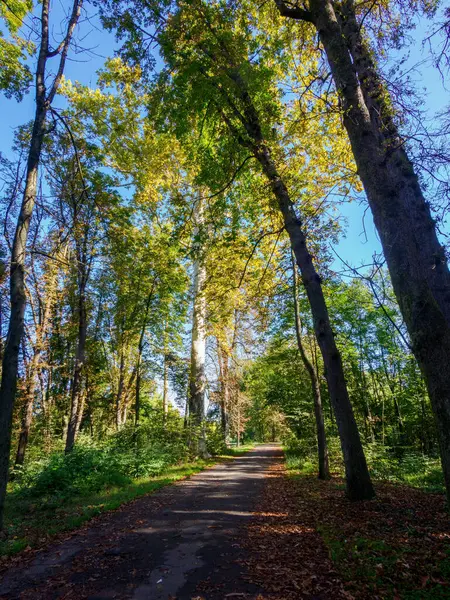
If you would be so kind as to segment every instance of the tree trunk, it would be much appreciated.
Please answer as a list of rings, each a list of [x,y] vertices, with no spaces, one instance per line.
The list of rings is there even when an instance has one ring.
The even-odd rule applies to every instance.
[[[241,412],[240,407],[239,394],[237,394],[237,399],[236,397],[237,403],[237,447],[239,448],[241,444]]]
[[[12,249],[10,277],[10,316],[8,334],[4,351],[0,397],[0,521],[2,518],[4,501],[8,476],[11,435],[12,417],[17,385],[17,375],[20,346],[24,330],[24,316],[26,303],[25,282],[25,264],[27,239],[37,191],[38,167],[40,159],[45,127],[47,108],[45,101],[45,67],[48,51],[48,20],[49,0],[44,0],[42,7],[41,22],[41,40],[36,77],[36,109],[28,157],[24,192]]]
[[[321,396],[319,381],[315,369],[306,354],[303,344],[301,328],[300,308],[298,298],[298,283],[297,268],[293,252],[291,250],[293,277],[293,296],[295,316],[295,327],[298,347],[303,364],[310,378],[316,424],[318,449],[319,479],[325,480],[330,479],[328,450],[326,436]]]
[[[139,424],[140,418],[140,399],[141,377],[141,354],[139,351],[138,358],[136,368],[136,376],[135,399],[135,424],[136,428]]]
[[[348,134],[360,177],[364,186],[383,249],[396,297],[411,339],[413,351],[425,378],[437,426],[441,458],[448,497],[450,500],[450,378],[448,374],[448,365],[450,358],[450,274],[444,250],[439,242],[429,205],[425,200],[412,164],[407,155],[393,118],[389,96],[378,73],[356,18],[352,0],[343,3],[338,15],[331,0],[310,0],[310,11],[290,9],[278,2],[281,14],[309,21],[315,25],[327,56],[342,105],[343,122]]]
[[[348,393],[340,354],[336,345],[321,284],[321,279],[315,268],[308,250],[301,220],[297,216],[288,191],[278,172],[268,149],[261,141],[255,148],[255,154],[270,182],[272,190],[277,199],[300,271],[312,312],[316,336],[323,358],[330,397],[333,404],[344,460],[348,495],[351,499],[360,500],[372,498],[374,493],[356,422]]]
[[[87,393],[87,384],[86,382],[86,387],[82,392],[80,395],[80,399],[78,403],[76,419],[75,432],[75,439],[77,438],[81,425],[83,417],[85,404]]]
[[[245,129],[246,137],[242,136],[224,112],[223,117],[241,145],[251,150],[253,154],[260,164],[276,199],[300,270],[312,313],[316,337],[323,357],[330,397],[333,404],[344,460],[346,476],[347,494],[353,501],[373,498],[374,492],[346,384],[341,357],[335,341],[321,284],[321,279],[315,268],[307,246],[307,242],[301,219],[297,215],[285,183],[279,173],[270,151],[264,140],[259,118],[245,82],[236,69],[230,68],[228,75],[235,84],[243,106],[243,114],[239,113],[239,118]],[[233,102],[229,108],[234,109]]]
[[[27,388],[25,405],[19,437],[18,445],[15,462],[15,467],[23,465],[32,421],[34,400],[34,378],[28,382]]]
[[[156,279],[154,279],[147,299],[144,316],[138,346],[138,357],[136,367],[136,376],[135,399],[135,425],[138,426],[140,417],[140,399],[141,377],[141,371],[142,357],[144,346],[145,331],[146,331],[148,317],[156,283]]]
[[[2,363],[3,359],[3,302],[1,294],[0,296],[0,363]],[[1,280],[0,283],[3,283],[3,280]]]
[[[85,282],[83,280],[79,296],[79,302],[78,311],[79,315],[78,330],[78,338],[76,351],[71,393],[71,407],[66,439],[65,450],[66,453],[72,451],[78,431],[80,406],[82,389],[82,373],[85,361],[85,352],[87,332],[86,297]]]
[[[163,421],[164,426],[167,422],[168,406],[168,362],[169,358],[167,344],[167,320],[165,324],[164,339],[164,353],[163,376],[163,392],[162,401]]]
[[[39,296],[40,305],[44,304],[39,324],[36,329],[36,336],[33,356],[27,376],[26,395],[25,405],[15,462],[15,466],[23,465],[25,457],[33,415],[33,409],[36,384],[36,380],[41,378],[42,367],[41,360],[46,338],[48,331],[53,308],[55,291],[59,269],[57,263],[52,261],[48,266],[46,274],[45,296],[43,302]],[[45,391],[42,386],[41,393],[43,410],[45,414]],[[64,249],[61,256],[65,255]]]
[[[220,401],[221,427],[224,440],[227,442],[229,438],[229,408],[230,404],[229,381],[228,373],[229,369],[228,360],[228,355],[225,349],[222,348],[218,342],[218,359],[219,363],[220,391],[221,398]]]
[[[123,344],[123,338],[122,340],[122,345],[120,358],[119,375],[118,390],[116,396],[116,405],[115,409],[116,425],[116,430],[119,431],[122,425],[122,407],[124,387],[124,374],[125,364]]]
[[[3,512],[9,468],[9,460],[11,441],[12,418],[17,386],[17,375],[20,343],[24,332],[24,318],[26,302],[25,287],[25,266],[27,238],[36,197],[38,176],[38,168],[40,160],[47,113],[59,86],[62,77],[71,38],[81,10],[82,0],[74,0],[72,12],[64,41],[60,49],[60,60],[59,67],[48,94],[46,88],[46,64],[49,57],[49,0],[43,0],[41,12],[41,35],[36,74],[36,93],[35,100],[36,106],[28,156],[24,191],[12,249],[10,275],[10,318],[6,346],[4,350],[2,374],[0,389],[0,529],[3,529]]]
[[[193,293],[194,297],[192,321],[191,360],[189,383],[189,412],[190,424],[195,430],[195,448],[198,454],[203,457],[207,455],[204,427],[205,411],[205,386],[206,382],[205,373],[206,335],[205,321],[206,317],[206,299],[204,293],[204,288],[206,280],[206,270],[201,248],[197,248],[197,255],[195,259],[193,271]],[[198,199],[196,217],[196,230],[199,231],[203,224],[203,211],[202,200]]]

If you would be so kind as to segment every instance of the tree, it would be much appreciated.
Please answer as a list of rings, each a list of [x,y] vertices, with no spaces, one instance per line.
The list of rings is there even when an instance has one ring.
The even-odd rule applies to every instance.
[[[441,457],[448,497],[450,498],[450,380],[447,369],[450,353],[450,273],[445,252],[438,239],[434,220],[405,147],[405,142],[398,129],[389,94],[377,68],[363,25],[366,12],[364,8],[358,8],[352,0],[336,3],[331,0],[310,0],[307,9],[276,0],[281,15],[311,23],[317,31],[326,54],[342,105],[343,121],[380,238],[395,293],[410,336],[413,349],[425,378],[439,433]]]
[[[24,329],[24,316],[26,301],[24,281],[25,277],[25,262],[27,238],[36,197],[38,178],[38,170],[46,127],[46,119],[61,81],[73,33],[81,12],[82,0],[74,0],[71,13],[64,39],[54,51],[49,48],[49,0],[43,0],[41,12],[41,26],[40,43],[36,71],[36,108],[29,148],[24,191],[12,249],[10,275],[10,300],[11,308],[7,340],[3,358],[0,392],[0,529],[2,525],[2,519],[9,468],[12,416],[16,392],[19,351]],[[48,89],[46,84],[48,60],[56,56],[60,57],[56,75]]]
[[[193,295],[191,353],[191,359],[189,383],[189,418],[190,424],[193,428],[195,438],[194,445],[196,452],[203,457],[207,455],[204,430],[205,408],[205,387],[206,383],[205,364],[206,342],[206,304],[205,291],[206,273],[204,252],[200,242],[204,236],[204,204],[200,194],[194,210],[194,220],[195,224],[194,235]]]
[[[186,7],[182,4],[162,37],[162,50],[171,72],[172,98],[178,93],[186,96],[186,74],[188,74],[189,88],[199,94],[207,87],[217,115],[226,125],[234,141],[238,143],[258,161],[274,195],[300,269],[313,316],[316,335],[324,361],[328,386],[338,425],[346,470],[347,493],[353,500],[371,498],[374,493],[345,381],[341,358],[335,341],[321,284],[321,279],[315,267],[308,246],[307,235],[290,195],[288,187],[280,172],[275,156],[281,153],[274,139],[272,148],[267,141],[275,137],[268,132],[268,121],[263,118],[268,114],[278,114],[279,110],[262,94],[252,92],[253,79],[263,86],[265,73],[251,64],[245,34],[234,34],[231,25],[236,16],[230,11],[207,6],[200,2]],[[194,13],[197,20],[191,20]]]
[[[295,328],[298,347],[301,358],[311,380],[311,387],[313,399],[317,433],[317,437],[319,466],[319,479],[330,479],[328,452],[321,395],[320,385],[317,373],[313,365],[306,354],[302,339],[302,328],[299,303],[298,298],[298,279],[295,258],[292,253],[293,289],[293,300],[295,316]]]
[[[35,402],[35,393],[40,374],[43,367],[42,363],[48,339],[56,297],[57,280],[60,269],[60,263],[66,258],[67,246],[57,239],[54,244],[54,251],[55,259],[45,265],[43,277],[36,284],[36,293],[38,297],[37,309],[39,313],[36,317],[35,338],[30,363],[27,367],[25,387],[25,400],[17,450],[15,461],[15,467],[24,465],[26,449],[28,445],[29,435],[33,417],[33,410]],[[45,287],[42,292],[37,289],[41,286]]]

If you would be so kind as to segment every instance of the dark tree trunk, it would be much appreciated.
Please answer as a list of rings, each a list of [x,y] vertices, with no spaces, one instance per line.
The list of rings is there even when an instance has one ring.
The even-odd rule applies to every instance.
[[[10,316],[7,340],[3,358],[2,376],[0,390],[0,529],[3,528],[3,511],[8,477],[11,440],[12,417],[16,393],[19,350],[24,330],[24,318],[26,302],[25,287],[25,266],[27,238],[36,197],[38,174],[47,113],[59,86],[63,72],[71,38],[81,10],[82,0],[74,0],[72,12],[64,42],[58,50],[60,54],[59,68],[47,95],[46,86],[46,64],[49,57],[53,55],[49,53],[49,0],[43,0],[41,12],[41,36],[36,75],[36,107],[27,163],[25,187],[12,249],[10,276]]]
[[[87,325],[86,304],[85,289],[83,285],[79,297],[79,302],[78,311],[79,315],[78,330],[78,336],[71,392],[71,407],[66,439],[65,450],[66,453],[71,452],[75,443],[78,431],[79,423],[80,404],[82,403],[82,373],[85,361],[85,352],[87,332]]]
[[[29,382],[27,388],[26,399],[19,437],[18,445],[15,462],[15,466],[19,466],[23,465],[31,426],[33,414],[34,396],[34,379]]]
[[[42,379],[42,355],[45,345],[45,340],[47,336],[54,304],[54,299],[58,273],[58,263],[50,263],[46,273],[46,278],[45,295],[43,299],[39,296],[39,303],[43,309],[39,324],[36,330],[36,336],[33,357],[27,374],[26,397],[15,462],[16,466],[23,465],[27,448],[30,430],[33,418],[33,411],[36,383],[37,379],[41,385],[41,394],[44,416],[46,412],[46,403],[44,383]]]
[[[340,353],[336,345],[321,284],[321,279],[315,268],[308,250],[306,240],[301,221],[297,216],[288,191],[278,172],[268,149],[262,142],[255,149],[255,155],[261,164],[278,202],[297,262],[301,272],[303,282],[311,308],[316,336],[323,358],[330,397],[334,410],[344,459],[348,497],[357,500],[372,498],[374,493],[353,411],[348,394]]]
[[[136,370],[135,405],[135,425],[138,426],[140,417],[140,404],[141,376],[141,372],[142,356],[144,348],[145,330],[146,332],[148,317],[156,283],[156,279],[153,279],[152,286],[147,299],[144,316],[138,346],[138,357],[136,365]]]
[[[116,430],[119,431],[122,425],[122,406],[124,391],[124,382],[125,372],[124,374],[125,366],[124,354],[123,343],[123,335],[122,338],[122,345],[120,358],[119,373],[118,392],[117,390],[116,399],[115,413],[116,419]]]
[[[72,451],[74,445],[77,437],[80,423],[80,412],[82,412],[84,401],[82,397],[83,392],[82,387],[82,379],[84,366],[86,358],[87,322],[87,318],[86,293],[90,270],[90,262],[88,258],[88,235],[89,223],[85,229],[83,240],[75,239],[77,266],[78,296],[78,305],[77,309],[78,323],[78,333],[71,392],[71,406],[66,439],[65,453]],[[77,224],[77,217],[75,212],[74,219],[74,224]]]
[[[243,114],[239,112],[239,119],[245,129],[245,138],[235,127],[226,114],[222,113],[223,117],[241,145],[251,150],[253,154],[260,164],[278,203],[296,260],[300,270],[313,317],[315,333],[323,357],[328,388],[336,419],[344,460],[348,496],[355,501],[374,497],[374,492],[346,384],[340,352],[336,345],[322,288],[321,279],[316,270],[307,247],[307,241],[302,222],[297,215],[287,187],[279,173],[269,148],[264,141],[259,117],[245,83],[237,70],[230,68],[228,76],[235,84],[243,106]],[[234,103],[230,102],[230,108],[235,111]]]
[[[163,376],[163,390],[162,403],[163,421],[164,426],[167,422],[168,406],[168,392],[169,394],[168,379],[169,357],[167,343],[167,322],[165,323],[164,342],[164,353]]]
[[[136,384],[135,391],[135,425],[138,426],[140,418],[140,396],[141,378],[140,367],[141,359],[139,355],[137,366]]]
[[[326,53],[342,105],[343,120],[381,242],[397,300],[411,339],[413,350],[425,378],[437,426],[441,457],[448,497],[450,498],[450,377],[447,370],[450,357],[450,274],[444,250],[438,240],[434,221],[405,148],[394,121],[387,91],[378,73],[356,17],[352,0],[344,2],[337,13],[331,0],[310,0],[310,11],[289,8],[277,0],[281,14],[314,23]]]
[[[325,480],[330,479],[328,450],[325,429],[323,411],[319,381],[314,367],[306,354],[303,344],[299,302],[298,299],[298,284],[297,267],[294,254],[292,252],[293,282],[293,297],[295,316],[295,324],[297,343],[301,358],[310,378],[316,424],[318,450],[319,478]]]
[[[43,0],[41,20],[42,18],[41,42],[36,79],[36,109],[28,158],[24,193],[12,249],[10,279],[10,305],[11,309],[8,333],[4,351],[0,397],[0,519],[2,519],[4,501],[8,476],[11,435],[12,417],[17,385],[17,376],[20,346],[24,330],[24,316],[26,303],[25,282],[25,260],[27,239],[37,191],[38,168],[45,129],[45,122],[47,111],[45,100],[46,91],[45,86],[45,67],[48,50],[48,1]]]

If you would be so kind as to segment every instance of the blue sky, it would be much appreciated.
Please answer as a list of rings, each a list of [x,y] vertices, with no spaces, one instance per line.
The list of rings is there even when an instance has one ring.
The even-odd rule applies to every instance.
[[[381,249],[370,212],[366,207],[365,202],[354,202],[339,206],[341,218],[346,219],[348,225],[345,238],[341,240],[336,249],[340,256],[354,266],[370,263],[374,252],[380,253]],[[409,58],[403,66],[404,71],[421,62],[411,75],[422,95],[424,107],[430,119],[450,103],[449,92],[444,87],[438,71],[431,65],[428,48],[423,46],[422,41],[428,32],[429,22],[421,21],[414,32],[415,43],[408,48]],[[78,37],[82,46],[91,50],[74,56],[73,51],[66,67],[66,78],[77,80],[84,84],[95,85],[96,79],[96,72],[103,64],[106,57],[113,55],[115,47],[114,36],[102,30],[96,15],[90,17],[90,22],[83,20]],[[0,96],[0,113],[3,117],[0,141],[0,152],[7,157],[11,155],[11,146],[15,128],[31,119],[34,112],[33,91],[20,103]],[[54,29],[57,33],[63,15],[60,3],[55,2],[55,11],[53,15]],[[344,268],[336,258],[335,269],[339,271]],[[392,57],[397,59],[404,55],[405,51]],[[62,105],[63,99],[56,99],[56,105]],[[92,10],[92,5],[88,5],[88,10]]]
[[[423,44],[423,40],[430,34],[431,23],[423,19],[418,21],[416,29],[410,33],[414,38],[414,42],[407,50],[392,53],[393,62],[407,55],[408,59],[402,66],[403,71],[410,71],[409,74],[422,98],[423,102],[423,108],[431,122],[436,115],[445,109],[450,103],[450,90],[446,89],[439,73],[432,63],[428,44]],[[381,253],[381,248],[370,211],[365,201],[361,203],[354,202],[343,205],[339,208],[341,215],[349,222],[345,238],[341,240],[336,248],[340,256],[354,266],[370,263],[374,252]],[[337,261],[336,266],[337,271],[345,267]]]

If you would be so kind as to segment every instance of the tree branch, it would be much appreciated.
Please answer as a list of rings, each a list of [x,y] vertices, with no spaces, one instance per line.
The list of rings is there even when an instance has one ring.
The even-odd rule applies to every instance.
[[[276,4],[281,16],[303,21],[311,23],[315,23],[311,12],[303,8],[301,8],[297,5],[291,5],[288,3],[286,3],[282,0],[275,0],[275,4]]]

